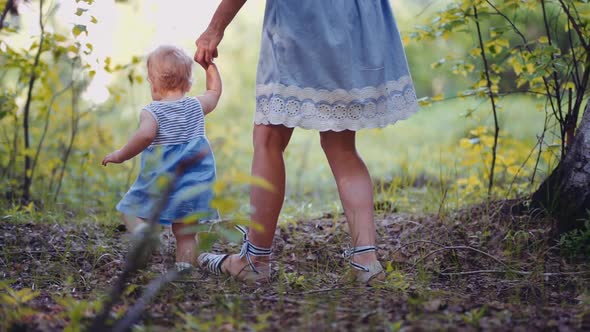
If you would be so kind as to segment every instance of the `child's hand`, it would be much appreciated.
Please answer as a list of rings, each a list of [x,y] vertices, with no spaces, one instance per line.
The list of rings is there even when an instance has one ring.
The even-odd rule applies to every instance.
[[[102,161],[102,165],[105,166],[109,163],[114,163],[118,164],[123,162],[124,161],[122,157],[121,159],[120,152],[120,150],[118,150],[114,152],[107,155]]]

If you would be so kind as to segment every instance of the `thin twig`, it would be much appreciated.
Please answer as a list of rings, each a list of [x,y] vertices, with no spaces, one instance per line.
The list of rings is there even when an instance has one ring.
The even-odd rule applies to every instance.
[[[142,237],[131,249],[126,258],[124,269],[115,282],[111,290],[109,295],[104,303],[101,311],[95,318],[89,330],[90,331],[103,331],[107,329],[107,322],[109,314],[112,308],[122,295],[127,281],[133,273],[140,269],[142,262],[141,258],[145,253],[150,251],[151,243],[154,234],[157,228],[157,224],[159,220],[161,211],[166,207],[169,198],[176,185],[177,180],[185,172],[187,168],[201,160],[209,151],[205,149],[195,155],[180,162],[179,166],[176,167],[175,174],[164,189],[161,196],[156,202],[155,207],[147,221],[148,229],[146,236]]]
[[[477,270],[473,271],[453,272],[438,272],[438,274],[446,276],[450,276],[459,275],[457,276],[466,275],[482,274],[491,273],[497,273],[499,274],[510,273],[522,275],[534,275],[532,274],[548,277],[556,276],[573,275],[579,275],[590,274],[590,271],[568,272],[541,273],[530,272],[528,271],[504,270]]]
[[[56,99],[72,87],[74,83],[72,79],[68,85],[61,90],[55,93],[50,100],[49,105],[47,109],[47,113],[45,118],[43,131],[38,143],[36,151],[33,160],[31,168],[31,174],[30,176],[33,180],[35,172],[39,156],[47,134],[50,122],[50,116],[52,112],[54,103]]]
[[[293,295],[307,295],[321,293],[325,293],[339,291],[359,290],[363,290],[367,288],[364,287],[346,287],[342,288],[328,288],[313,290],[297,293],[293,293]]]
[[[175,270],[170,271],[159,278],[150,282],[147,287],[146,291],[142,295],[136,302],[134,306],[129,310],[125,316],[116,323],[112,331],[117,332],[121,332],[128,331],[131,326],[140,318],[146,307],[157,293],[167,284],[179,278],[181,276],[193,270],[191,269],[186,269],[180,272]]]
[[[255,300],[259,299],[267,301],[278,302],[282,302],[300,305],[310,305],[314,304],[308,301],[292,299],[293,298],[288,298],[283,296],[279,297],[280,296],[263,296],[259,297],[249,297],[250,300]],[[357,310],[355,309],[349,309],[338,307],[334,309],[338,311],[349,312],[357,312]],[[315,303],[315,304],[320,305],[322,305],[322,303]]]
[[[402,244],[394,250],[393,249],[392,254],[395,253],[405,247],[409,246],[413,244],[422,243],[426,243],[436,245],[440,247],[445,247],[445,245],[431,241],[425,240],[416,240],[406,243]]]
[[[571,13],[568,6],[565,4],[563,0],[559,0],[559,2],[562,8],[566,14],[570,23],[572,24],[574,30],[578,35],[580,41],[587,53],[590,53],[590,44],[587,43],[585,37],[584,33],[583,33],[581,28],[578,24],[575,18]]]
[[[23,119],[24,145],[26,151],[28,151],[30,147],[29,123],[30,109],[32,98],[32,94],[37,77],[36,70],[39,65],[41,54],[43,50],[43,46],[45,39],[45,29],[43,21],[43,6],[44,0],[40,0],[39,9],[39,17],[40,37],[39,44],[30,73],[27,95],[23,113]],[[24,179],[23,186],[22,202],[26,204],[30,199],[30,188],[32,183],[32,179],[30,175],[31,163],[31,156],[27,152],[25,155],[25,166],[23,170]]]
[[[493,185],[498,143],[499,131],[500,130],[498,120],[496,103],[492,87],[493,86],[490,75],[490,66],[489,66],[482,35],[477,8],[477,6],[473,5],[475,21],[481,54],[484,66],[484,71],[487,83],[488,93],[491,103],[494,121],[494,140],[492,148],[492,158],[488,186],[488,198],[491,197]]]
[[[414,263],[414,267],[429,257],[439,252],[447,250],[467,250],[474,251],[490,258],[497,262],[506,268],[511,270],[506,263],[502,262],[499,258],[497,258],[490,254],[479,249],[468,246],[445,246],[447,247],[440,248],[433,251],[427,254],[418,260]]]
[[[70,253],[87,253],[92,251],[90,250],[85,249],[75,250],[65,250],[67,249],[59,250],[56,249],[52,250],[42,250],[16,251],[4,252],[4,254],[9,255],[17,255],[38,254],[51,254]]]
[[[6,3],[4,8],[0,17],[0,31],[4,26],[4,22],[6,18],[8,13],[14,9],[14,0],[8,0]]]

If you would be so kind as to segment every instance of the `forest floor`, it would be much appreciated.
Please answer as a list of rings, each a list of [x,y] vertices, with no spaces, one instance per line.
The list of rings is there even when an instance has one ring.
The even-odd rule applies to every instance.
[[[149,306],[134,331],[160,331],[175,330],[197,331],[308,330],[313,331],[336,330],[395,331],[446,330],[557,330],[561,331],[590,330],[590,267],[587,261],[574,263],[563,258],[549,234],[551,221],[510,215],[505,202],[487,206],[478,206],[444,215],[412,215],[400,213],[383,213],[377,217],[380,256],[388,271],[387,281],[370,289],[353,284],[343,278],[350,266],[339,255],[350,241],[343,216],[326,215],[320,219],[281,224],[276,235],[272,283],[265,285],[245,285],[228,278],[210,276],[197,271],[165,287]],[[70,215],[70,221],[27,220],[6,215],[0,223],[0,330],[25,331],[59,331],[68,327],[73,331],[83,329],[95,315],[97,307],[123,267],[129,240],[123,228],[114,224],[83,221],[86,216]],[[165,230],[161,236],[162,247],[151,258],[148,268],[135,276],[123,295],[123,301],[116,306],[114,316],[121,315],[139,298],[147,283],[173,266],[174,241]],[[222,243],[214,245],[216,250],[239,251],[239,244]]]

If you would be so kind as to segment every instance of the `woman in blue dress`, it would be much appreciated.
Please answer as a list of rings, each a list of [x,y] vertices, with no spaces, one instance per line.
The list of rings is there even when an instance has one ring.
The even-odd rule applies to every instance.
[[[264,178],[274,186],[274,191],[252,186],[250,197],[253,210],[251,220],[263,226],[244,230],[244,242],[241,252],[235,255],[206,253],[199,256],[198,262],[203,267],[215,273],[227,273],[240,279],[257,281],[268,280],[270,273],[270,256],[272,243],[285,192],[285,169],[283,155],[295,127],[319,131],[321,144],[333,173],[351,234],[353,248],[343,253],[354,268],[356,279],[365,284],[384,278],[383,269],[376,256],[376,234],[373,212],[373,193],[370,175],[355,146],[355,134],[359,129],[384,127],[409,116],[418,110],[415,92],[398,30],[388,0],[267,0],[263,27],[256,88],[256,109],[254,119],[254,150],[252,174]],[[217,49],[226,28],[243,5],[246,0],[222,0],[206,30],[196,41],[195,61],[206,67],[217,54]]]

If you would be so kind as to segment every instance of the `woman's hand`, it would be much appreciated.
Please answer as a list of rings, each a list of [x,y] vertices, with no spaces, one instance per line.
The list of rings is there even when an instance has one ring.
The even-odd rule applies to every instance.
[[[106,156],[102,161],[102,165],[105,166],[109,163],[114,163],[118,164],[123,162],[124,161],[121,157],[120,154],[120,150],[118,150],[116,151],[111,153]]]
[[[197,49],[194,56],[194,60],[198,63],[205,69],[207,69],[212,60],[218,56],[217,47],[221,41],[223,37],[223,31],[222,31],[209,27],[206,31],[202,33],[200,37],[195,42]]]
[[[208,27],[195,42],[197,50],[193,59],[205,69],[207,69],[213,58],[217,58],[218,54],[217,48],[223,37],[224,31],[247,0],[222,0],[215,12]]]

